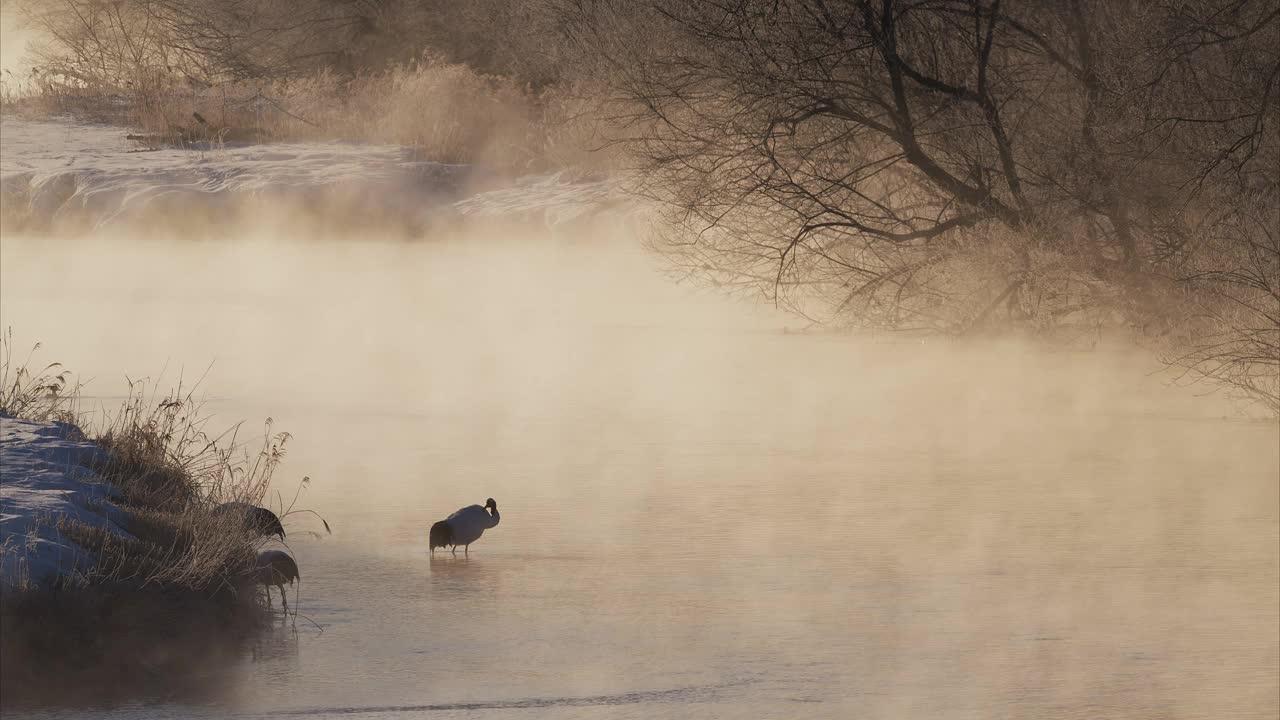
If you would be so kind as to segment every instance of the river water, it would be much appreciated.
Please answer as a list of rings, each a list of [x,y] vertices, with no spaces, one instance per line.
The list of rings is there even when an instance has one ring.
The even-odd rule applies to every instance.
[[[300,618],[273,631],[231,667],[211,667],[202,692],[107,708],[50,708],[34,717],[849,718],[1267,718],[1280,704],[1280,459],[1276,424],[1239,417],[1221,400],[1170,386],[1143,358],[1114,350],[1042,353],[1018,345],[958,346],[797,334],[795,321],[771,309],[678,287],[657,275],[648,256],[615,243],[540,237],[402,244],[252,239],[226,242],[32,241],[9,237],[2,246],[1,321],[90,380],[83,409],[117,402],[125,373],[167,385],[200,376],[215,426],[246,418],[245,436],[267,415],[295,437],[275,485],[287,502],[304,474],[312,479],[297,503],[324,515],[333,535],[305,514],[286,517],[289,544],[301,567]],[[426,551],[429,524],[489,496],[497,500],[503,519],[464,555]]]

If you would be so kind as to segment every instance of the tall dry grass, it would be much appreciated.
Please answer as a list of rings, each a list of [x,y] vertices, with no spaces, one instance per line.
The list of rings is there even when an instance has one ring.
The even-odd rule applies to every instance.
[[[68,386],[69,372],[62,368],[61,363],[50,363],[38,369],[32,370],[33,355],[40,350],[40,343],[35,344],[23,359],[15,361],[12,329],[8,328],[0,337],[0,414],[37,421],[74,421],[74,403],[78,395],[79,385]]]
[[[114,488],[113,499],[90,509],[110,517],[128,536],[67,517],[48,518],[47,530],[88,550],[95,562],[71,576],[36,579],[19,587],[5,586],[0,600],[0,676],[5,688],[4,704],[36,702],[65,684],[119,691],[119,668],[126,667],[134,680],[201,669],[205,644],[216,643],[227,654],[266,623],[267,610],[253,576],[259,551],[266,541],[233,514],[213,512],[219,503],[231,500],[263,505],[273,476],[284,459],[288,433],[274,432],[268,419],[259,448],[238,440],[238,427],[215,435],[194,388],[179,386],[161,394],[146,383],[133,381],[127,399],[117,411],[79,419],[84,435],[107,450],[93,468],[101,480]],[[14,362],[11,330],[0,341],[0,409],[12,417],[38,421],[73,418],[75,392],[66,392],[69,377],[56,362],[40,372],[26,369],[30,360]],[[190,638],[189,656],[171,651],[176,638]],[[156,648],[164,645],[163,661],[154,660]],[[24,547],[5,547],[4,552],[24,552]]]

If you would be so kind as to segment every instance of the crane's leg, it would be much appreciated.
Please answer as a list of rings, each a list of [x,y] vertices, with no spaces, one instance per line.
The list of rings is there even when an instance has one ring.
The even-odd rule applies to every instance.
[[[282,585],[278,585],[282,596],[282,600],[284,612],[287,616],[288,612],[287,596],[285,586],[281,584]]]
[[[455,555],[456,555],[456,545],[452,545],[454,546],[451,546],[451,553]]]
[[[270,585],[265,585],[264,589],[268,599],[268,611],[270,612],[272,608],[272,600],[270,592]]]
[[[464,555],[469,555],[469,544],[467,544],[464,548]]]

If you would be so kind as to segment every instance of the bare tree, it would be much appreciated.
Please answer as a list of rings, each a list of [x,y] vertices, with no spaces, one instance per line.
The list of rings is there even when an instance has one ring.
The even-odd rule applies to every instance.
[[[1187,382],[1211,381],[1231,387],[1280,415],[1280,210],[1276,209],[1280,188],[1272,187],[1269,191],[1231,200],[1231,210],[1198,229],[1202,238],[1200,254],[1191,257],[1181,266],[1177,284],[1184,290],[1177,306],[1179,322],[1169,324],[1159,346],[1162,358],[1172,366],[1183,370],[1178,379]]]
[[[1238,198],[1274,191],[1280,158],[1275,123],[1280,87],[1280,8],[1261,0],[1207,0],[1192,3],[1004,2],[997,0],[742,0],[738,2],[659,0],[641,7],[616,0],[580,0],[569,7],[571,37],[586,55],[603,52],[627,129],[622,139],[638,158],[644,190],[670,210],[663,247],[684,271],[722,284],[757,289],[816,319],[884,328],[968,333],[997,322],[1042,329],[1085,321],[1120,322],[1168,336],[1170,302],[1237,268],[1204,269],[1208,257],[1231,262],[1270,242],[1257,225],[1239,222]],[[1276,298],[1264,294],[1249,300],[1274,319]],[[1273,347],[1253,370],[1275,373],[1278,360]],[[1229,296],[1248,285],[1217,282],[1210,293]],[[1201,234],[1208,225],[1237,228],[1235,234]]]

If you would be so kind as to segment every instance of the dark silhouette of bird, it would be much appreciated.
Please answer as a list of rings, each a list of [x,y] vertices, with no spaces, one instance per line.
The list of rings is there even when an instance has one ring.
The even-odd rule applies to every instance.
[[[460,509],[444,520],[437,522],[431,527],[429,537],[430,550],[432,554],[437,547],[451,546],[451,551],[456,554],[456,547],[461,544],[464,548],[464,554],[468,553],[470,544],[478,540],[486,529],[499,525],[500,517],[494,498],[489,498],[484,506],[473,505]]]
[[[300,580],[300,573],[296,562],[288,553],[278,550],[268,550],[259,554],[253,576],[255,583],[265,586],[268,600],[268,609],[271,609],[271,600],[270,587],[275,585],[280,590],[284,611],[288,612],[287,596],[285,590],[285,583],[292,585],[295,580]]]
[[[278,535],[283,542],[286,535],[278,516],[268,509],[241,502],[228,502],[217,506],[213,511],[216,515],[235,515],[241,518],[245,528],[249,529],[264,537]]]

